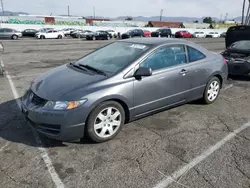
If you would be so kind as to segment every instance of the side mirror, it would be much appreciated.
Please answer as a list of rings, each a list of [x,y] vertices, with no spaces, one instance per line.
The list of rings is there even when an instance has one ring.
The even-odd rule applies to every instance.
[[[0,52],[4,52],[4,47],[2,43],[0,41]]]
[[[139,70],[138,68],[134,75],[136,77],[147,76],[151,76],[152,74],[152,69],[147,67],[139,67]]]

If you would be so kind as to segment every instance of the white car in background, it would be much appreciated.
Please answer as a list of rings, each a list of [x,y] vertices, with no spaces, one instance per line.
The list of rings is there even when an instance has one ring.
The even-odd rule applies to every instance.
[[[203,32],[194,32],[193,35],[193,37],[198,38],[205,38],[206,36],[207,35]]]
[[[36,34],[36,38],[41,39],[61,39],[66,36],[64,35],[63,31],[55,30],[49,30],[45,32],[39,32]]]
[[[118,34],[116,31],[112,30],[107,30],[105,31],[111,34],[113,38],[115,38],[119,35]]]
[[[219,38],[220,37],[220,33],[218,32],[209,32],[206,36],[206,38]]]
[[[65,36],[68,35],[69,35],[77,29],[71,28],[64,28],[66,29],[62,29],[62,33],[63,32]]]

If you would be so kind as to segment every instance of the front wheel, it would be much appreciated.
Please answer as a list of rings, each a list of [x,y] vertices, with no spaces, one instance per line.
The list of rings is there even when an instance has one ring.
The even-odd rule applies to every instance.
[[[17,40],[18,38],[18,36],[17,35],[13,35],[11,38],[14,40]]]
[[[113,138],[117,136],[125,122],[125,113],[123,107],[118,103],[114,101],[108,101],[100,104],[91,112],[88,118],[86,126],[87,126],[87,131],[88,137],[92,140],[96,142],[104,142]]]
[[[58,39],[62,39],[62,35],[58,35]]]
[[[203,100],[205,104],[210,104],[212,103],[217,99],[220,92],[221,87],[221,83],[219,79],[217,77],[213,77],[208,83],[205,89],[203,97]]]

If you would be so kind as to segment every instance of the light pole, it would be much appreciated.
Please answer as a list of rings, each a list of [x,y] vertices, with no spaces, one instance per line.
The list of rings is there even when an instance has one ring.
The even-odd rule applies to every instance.
[[[162,21],[162,19],[163,9],[161,9],[160,14],[160,21]]]
[[[242,26],[244,22],[244,16],[245,6],[246,0],[243,0],[242,14]]]

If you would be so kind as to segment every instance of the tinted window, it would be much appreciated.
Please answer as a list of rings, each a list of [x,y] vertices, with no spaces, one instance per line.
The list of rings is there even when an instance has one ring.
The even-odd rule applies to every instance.
[[[147,59],[142,62],[140,66],[143,67],[148,67],[152,69],[153,71],[156,70],[162,69],[186,63],[186,55],[184,46],[180,45],[174,45],[176,46],[172,46],[164,47],[158,50],[153,54],[148,57]]]
[[[246,50],[250,50],[250,40],[247,40],[243,41],[239,41],[232,44],[229,48],[231,49]]]
[[[10,29],[4,29],[4,32],[12,32],[12,30]]]
[[[125,67],[140,57],[143,53],[149,49],[149,46],[141,44],[131,43],[119,42],[115,42],[104,47],[88,55],[77,61],[77,63],[85,65],[88,65],[103,71],[111,73],[115,73],[118,72]]]
[[[192,62],[200,60],[205,58],[206,56],[204,54],[197,50],[193,48],[188,46],[187,49],[188,49],[189,61],[190,62]]]

